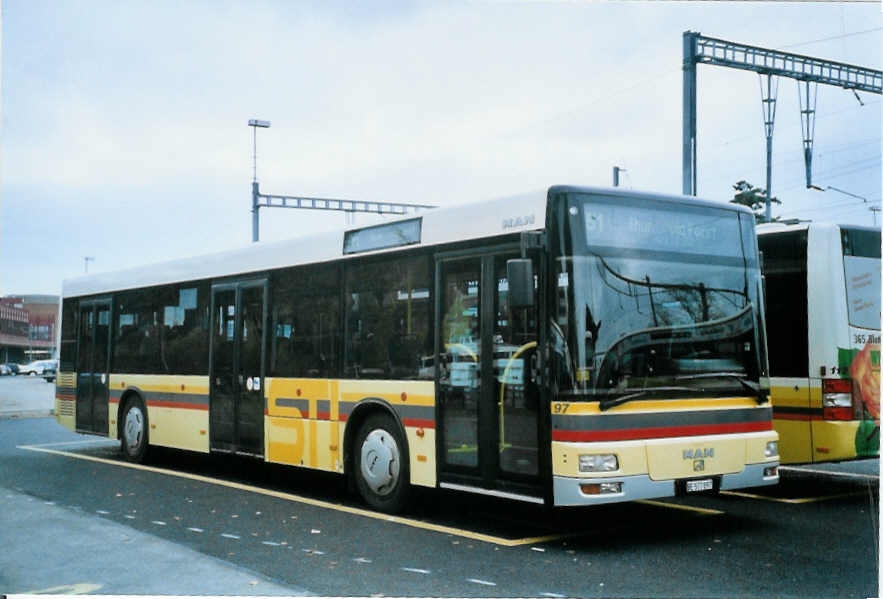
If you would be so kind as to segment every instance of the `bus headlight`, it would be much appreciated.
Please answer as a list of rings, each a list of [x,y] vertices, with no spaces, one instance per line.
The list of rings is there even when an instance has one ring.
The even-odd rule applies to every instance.
[[[579,456],[579,472],[609,472],[619,470],[618,457],[614,454],[585,454]]]
[[[778,441],[771,441],[766,443],[765,453],[765,457],[770,458],[778,455]]]

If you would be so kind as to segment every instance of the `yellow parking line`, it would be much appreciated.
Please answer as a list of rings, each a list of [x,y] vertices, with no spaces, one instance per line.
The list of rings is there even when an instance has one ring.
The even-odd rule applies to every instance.
[[[797,466],[798,467],[786,466],[780,466],[779,468],[780,472],[784,471],[784,472],[807,473],[824,475],[829,476],[854,478],[872,480],[879,480],[879,475],[863,473],[842,472],[829,470],[815,469]]]
[[[17,447],[21,449],[46,453],[167,475],[264,495],[305,504],[413,527],[508,547],[552,541],[573,536],[579,533],[565,533],[518,539],[509,539],[421,521],[403,517],[379,513],[359,508],[341,505],[296,495],[189,473],[86,455],[31,445]]]
[[[718,515],[725,514],[726,512],[719,510],[707,508],[703,508],[685,505],[675,504],[653,500],[638,500],[635,502],[654,506],[691,511],[707,515]]]
[[[803,504],[823,501],[841,498],[864,495],[863,491],[825,496],[802,498],[784,498],[772,497],[748,493],[732,491],[721,491],[721,495],[728,495],[760,500],[790,504]]]
[[[338,504],[287,493],[190,473],[97,457],[53,449],[38,445],[17,446],[20,449],[46,453],[167,475],[259,494],[318,507],[389,522],[507,547],[513,547],[548,542],[590,534],[590,531],[580,531],[515,539],[510,539],[421,521]],[[726,513],[718,510],[672,504],[649,500],[640,500],[637,502],[662,507],[692,511],[705,514],[716,515]]]

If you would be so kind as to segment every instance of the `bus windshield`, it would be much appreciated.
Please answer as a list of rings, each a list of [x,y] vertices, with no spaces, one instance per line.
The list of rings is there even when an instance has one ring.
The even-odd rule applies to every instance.
[[[760,394],[760,375],[766,371],[765,344],[759,318],[760,278],[752,218],[735,211],[705,205],[618,198],[615,203],[602,196],[570,194],[558,206],[558,232],[553,237],[557,275],[557,312],[551,322],[555,375],[559,392],[592,399],[635,397],[637,391],[653,391],[653,397],[730,394]]]

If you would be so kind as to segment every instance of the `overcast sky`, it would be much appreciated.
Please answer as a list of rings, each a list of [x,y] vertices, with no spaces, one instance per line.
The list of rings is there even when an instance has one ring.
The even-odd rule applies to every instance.
[[[611,185],[613,165],[625,168],[620,184],[636,189],[681,193],[682,35],[684,31],[881,69],[881,8],[873,3],[465,2],[182,2],[5,0],[2,5],[2,159],[0,163],[0,294],[60,293],[62,279],[83,274],[86,255],[91,273],[248,245],[251,239],[252,117],[273,121],[270,129],[258,131],[258,178],[263,192],[447,205],[547,188],[552,184]],[[796,82],[780,80],[775,124],[772,191],[783,203],[773,215],[870,225],[881,198],[881,97],[819,85],[812,178],[828,192],[806,191]],[[741,178],[765,187],[765,146],[759,78],[755,73],[699,65],[698,86],[698,195],[723,202],[733,197],[732,185]],[[274,240],[344,226],[344,214],[262,209],[261,240]]]

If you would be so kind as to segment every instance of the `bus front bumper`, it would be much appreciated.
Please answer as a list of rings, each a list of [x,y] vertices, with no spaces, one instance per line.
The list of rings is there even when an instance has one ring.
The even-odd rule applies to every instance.
[[[579,506],[647,499],[670,497],[678,494],[678,480],[654,480],[645,474],[639,475],[602,478],[580,478],[555,476],[553,482],[554,506]],[[778,484],[779,480],[778,469],[779,462],[766,462],[758,464],[748,464],[741,472],[720,475],[711,479],[720,478],[719,490],[736,489]],[[582,488],[586,485],[619,485],[620,492],[585,493]],[[765,470],[775,467],[775,475],[765,476]]]

